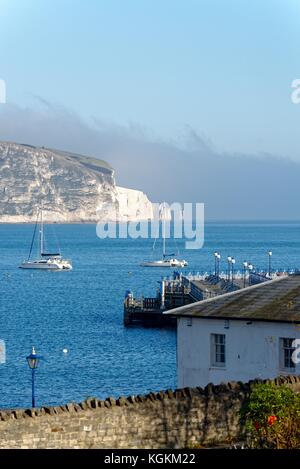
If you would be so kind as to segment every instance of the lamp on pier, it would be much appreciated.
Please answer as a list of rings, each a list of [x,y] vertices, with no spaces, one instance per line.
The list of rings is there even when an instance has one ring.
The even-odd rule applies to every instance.
[[[269,251],[268,253],[269,263],[269,267],[268,271],[269,269],[268,275],[269,273],[269,277],[271,277],[271,271],[272,273],[271,264],[271,259],[273,254],[272,251]]]
[[[218,277],[219,277],[220,271],[220,263],[221,255],[217,252],[214,253],[215,261],[215,276]]]
[[[216,252],[214,253],[215,263],[215,276],[217,276],[217,257],[218,253]]]
[[[232,257],[231,260],[231,265],[232,281],[232,285],[233,287],[234,277],[234,265],[236,261],[235,262],[235,258]]]
[[[227,275],[228,282],[230,281],[230,277],[231,267],[232,257],[230,256],[227,257],[228,265],[228,277]]]
[[[217,256],[218,262],[218,268],[217,275],[219,278],[220,274],[220,262],[221,256],[219,252]]]
[[[248,267],[248,263],[249,262],[245,261],[243,263],[243,267],[244,283],[244,289],[246,285],[246,272]]]
[[[251,278],[250,274],[253,272],[254,268],[254,266],[250,263],[249,265],[248,263],[249,277],[249,286],[251,283]]]

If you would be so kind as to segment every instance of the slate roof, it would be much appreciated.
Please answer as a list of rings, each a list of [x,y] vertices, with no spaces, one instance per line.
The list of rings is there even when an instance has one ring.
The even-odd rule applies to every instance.
[[[179,316],[218,319],[229,319],[252,320],[278,322],[285,322],[300,323],[300,274],[283,277],[257,285],[252,286],[233,292],[225,294],[168,311],[164,313]]]

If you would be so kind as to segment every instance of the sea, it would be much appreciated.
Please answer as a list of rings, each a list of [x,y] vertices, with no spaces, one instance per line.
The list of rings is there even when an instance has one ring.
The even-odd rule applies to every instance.
[[[58,240],[64,257],[72,259],[73,270],[60,272],[22,270],[17,267],[28,254],[34,226],[29,224],[0,224],[0,338],[6,349],[6,361],[0,365],[0,408],[31,407],[31,373],[26,360],[33,345],[42,358],[36,371],[35,388],[37,406],[60,405],[69,402],[79,402],[91,396],[102,398],[134,395],[176,387],[176,331],[168,329],[152,329],[139,327],[125,328],[123,324],[123,301],[126,290],[132,290],[135,296],[155,296],[161,278],[172,275],[172,269],[143,268],[139,264],[144,260],[161,257],[162,239],[157,239],[153,254],[153,239],[99,239],[94,224],[52,225],[46,227],[46,236]],[[190,263],[183,273],[214,272],[214,251],[221,253],[221,270],[226,270],[226,259],[229,254],[236,259],[235,269],[242,270],[243,261],[251,262],[257,269],[267,270],[269,260],[268,251],[272,251],[271,270],[282,270],[300,267],[300,223],[296,222],[213,222],[205,224],[205,241],[202,249],[185,250],[185,240],[168,241],[168,250],[180,250],[180,256]]]

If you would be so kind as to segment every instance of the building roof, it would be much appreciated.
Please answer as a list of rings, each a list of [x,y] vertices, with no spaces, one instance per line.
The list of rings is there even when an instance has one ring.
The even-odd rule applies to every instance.
[[[178,316],[218,319],[232,319],[300,323],[300,275],[290,275],[249,287],[233,292],[229,293],[181,307],[165,312],[165,314],[170,314]]]

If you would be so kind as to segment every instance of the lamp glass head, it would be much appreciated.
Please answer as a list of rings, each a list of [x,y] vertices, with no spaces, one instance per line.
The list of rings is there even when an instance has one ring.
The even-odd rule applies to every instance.
[[[29,368],[32,369],[32,370],[37,368],[39,363],[40,357],[36,354],[35,349],[36,348],[32,347],[32,351],[30,355],[26,357],[26,359],[28,363]]]

